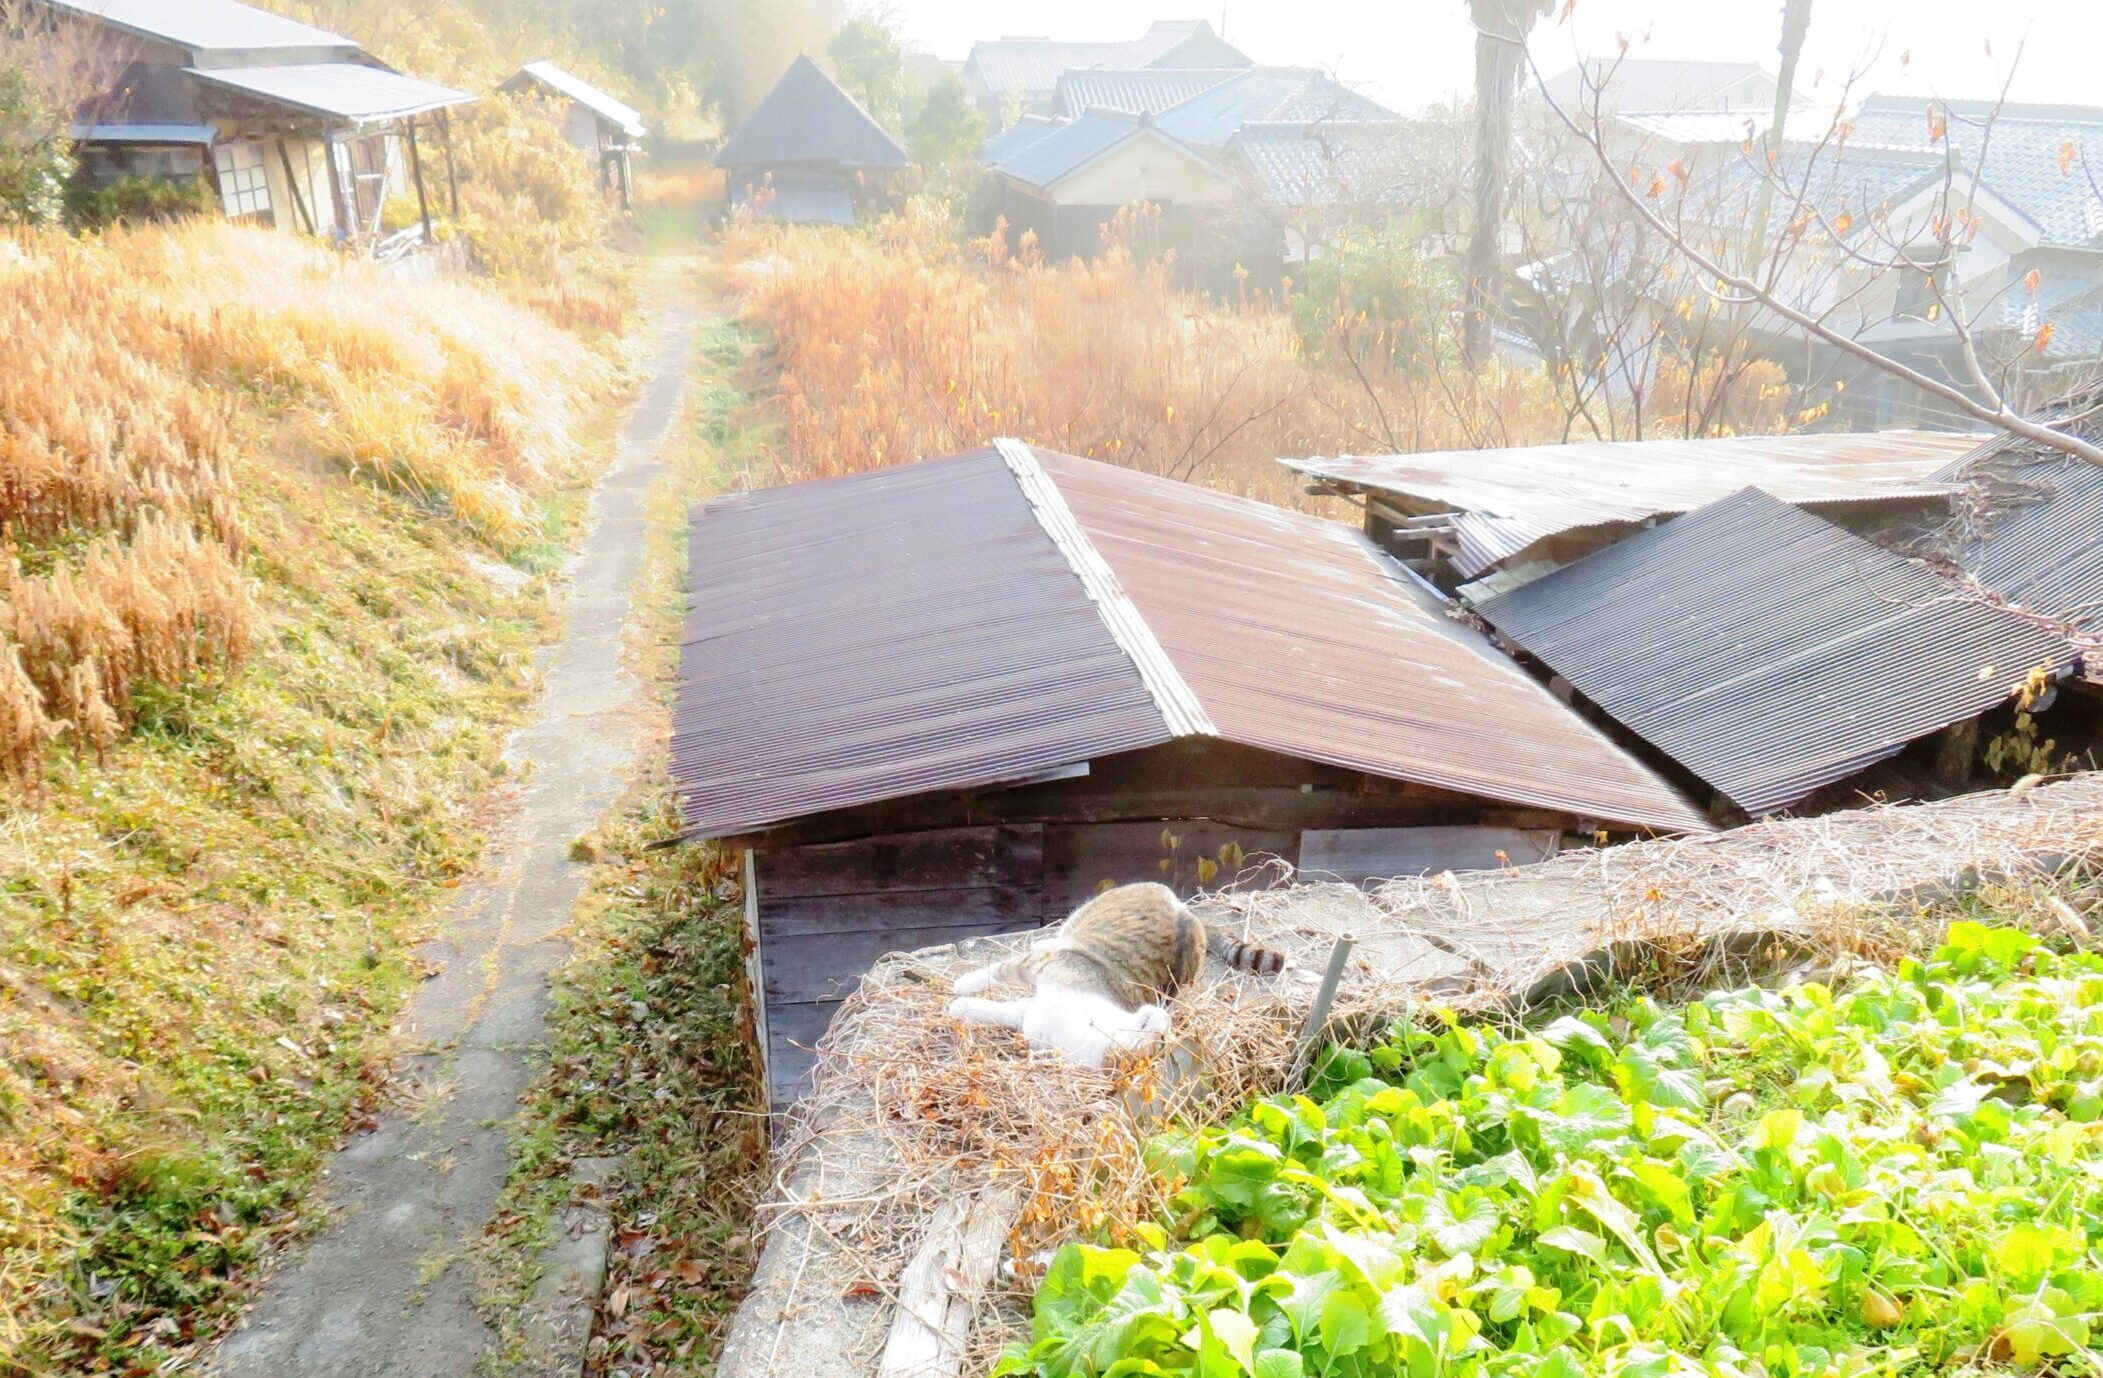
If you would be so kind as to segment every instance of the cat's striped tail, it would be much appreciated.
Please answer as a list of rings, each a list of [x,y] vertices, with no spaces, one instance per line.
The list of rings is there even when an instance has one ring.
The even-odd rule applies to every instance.
[[[1278,951],[1222,933],[1207,930],[1207,953],[1231,968],[1261,975],[1273,975],[1283,970],[1287,959]]]

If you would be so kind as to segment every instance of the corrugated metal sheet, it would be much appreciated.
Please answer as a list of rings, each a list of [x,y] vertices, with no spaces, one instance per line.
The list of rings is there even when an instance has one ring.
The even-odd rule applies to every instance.
[[[1147,689],[997,453],[987,451],[897,469],[725,498],[697,510],[691,523],[692,611],[685,623],[672,753],[686,827],[697,837],[747,831],[790,819],[890,798],[995,785],[1103,754],[1160,744],[1173,736]]]
[[[576,102],[615,126],[631,138],[644,138],[647,134],[639,111],[551,62],[540,60],[526,63],[501,89],[514,90],[525,80],[536,82]]]
[[[857,804],[1014,781],[1094,757],[1203,734],[1318,762],[1622,824],[1699,831],[1707,822],[1666,784],[1567,709],[1352,528],[1121,469],[1002,441],[1001,450],[730,498],[697,509],[692,525],[693,612],[686,622],[673,751],[686,825],[695,836],[741,832]]]
[[[2103,468],[2069,456],[2047,455],[2021,443],[1996,443],[1981,447],[1941,472],[1937,478],[1978,484],[1986,513],[1983,534],[1958,553],[1959,562],[1988,589],[2029,610],[2076,629],[2087,639],[2103,638]]]
[[[1461,574],[1470,579],[1550,536],[1594,526],[1636,522],[1693,509],[1752,485],[1788,502],[1814,506],[1872,500],[1937,497],[1958,490],[1935,473],[1977,445],[1978,438],[1919,430],[1875,433],[1578,443],[1506,449],[1282,460],[1287,468],[1355,490],[1388,493],[1458,511]]]
[[[842,169],[898,169],[911,164],[906,149],[851,96],[806,56],[800,54],[714,155],[714,166],[726,168],[759,168],[826,163]]]
[[[1446,605],[1349,526],[1130,470],[1038,450],[1038,460],[1224,739],[1292,756],[1487,797],[1638,825],[1701,830],[1706,821],[1651,772],[1580,719],[1474,631],[1446,617]]]
[[[1634,536],[1481,605],[1481,615],[1623,724],[1755,816],[1776,812],[1933,732],[2003,702],[2034,666],[2068,664],[2072,648],[2018,614],[1964,597],[1928,570],[1758,490],[1748,490]]]
[[[392,119],[472,102],[473,95],[381,68],[353,63],[305,63],[296,65],[186,70],[201,80],[277,104],[362,124]]]
[[[98,20],[139,35],[195,51],[336,48],[354,52],[358,45],[352,40],[234,0],[46,0],[54,6]]]

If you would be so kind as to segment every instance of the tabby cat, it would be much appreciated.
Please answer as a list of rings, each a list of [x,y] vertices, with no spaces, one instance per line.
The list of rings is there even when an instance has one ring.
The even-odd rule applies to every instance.
[[[1169,1016],[1158,1002],[1195,980],[1208,953],[1232,968],[1268,975],[1284,969],[1284,958],[1274,951],[1207,931],[1201,920],[1164,885],[1148,883],[1117,887],[1100,894],[1070,915],[1053,935],[1018,955],[958,978],[949,1012],[954,1018],[1018,1029],[1033,1048],[1053,1050],[1081,1066],[1100,1067],[1113,1049],[1145,1051],[1169,1033]],[[1005,977],[1029,982],[1033,994],[1023,999],[995,1002],[977,996]]]

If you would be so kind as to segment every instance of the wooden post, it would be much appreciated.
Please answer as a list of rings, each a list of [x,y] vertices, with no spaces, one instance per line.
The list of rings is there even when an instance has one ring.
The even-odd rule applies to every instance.
[[[1018,1187],[989,1188],[975,1196],[946,1201],[937,1209],[919,1248],[899,1279],[897,1308],[888,1340],[879,1362],[878,1378],[953,1378],[961,1369],[964,1345],[979,1302],[997,1267],[1001,1246],[1020,1213],[1023,1198]]]
[[[441,109],[437,112],[445,158],[450,211],[451,216],[457,221],[460,211],[454,151],[450,131],[449,110]]]
[[[346,204],[346,198],[337,158],[337,145],[332,131],[324,130],[322,138],[327,176],[336,228],[346,242],[351,238],[354,230],[352,213]]]
[[[315,218],[300,187],[300,181],[292,166],[284,137],[280,137],[275,141],[280,154],[281,164],[296,211],[310,235],[319,235]]]
[[[416,116],[410,116],[407,122],[407,131],[413,179],[423,231],[424,239],[429,243],[432,239],[432,229],[418,139]]]

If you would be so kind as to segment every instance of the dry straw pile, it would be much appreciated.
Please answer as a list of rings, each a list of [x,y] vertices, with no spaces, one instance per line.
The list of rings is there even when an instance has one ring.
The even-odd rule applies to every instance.
[[[245,575],[238,481],[243,464],[335,464],[435,507],[502,552],[538,537],[530,500],[579,459],[572,437],[583,401],[610,381],[607,365],[570,336],[466,285],[394,282],[375,268],[275,234],[204,223],[82,240],[25,233],[0,238],[0,776],[33,781],[52,742],[71,737],[101,751],[125,726],[139,685],[174,685],[242,658],[259,618]]]
[[[1083,1072],[1026,1052],[1012,1033],[957,1025],[943,1014],[951,979],[1014,945],[998,939],[889,959],[862,983],[821,1046],[816,1091],[797,1106],[780,1138],[776,1189],[764,1212],[776,1234],[725,1369],[748,1378],[799,1355],[799,1317],[827,1327],[827,1344],[850,1331],[870,1350],[855,1365],[868,1370],[903,1268],[937,1206],[1007,1184],[1022,1201],[1004,1255],[1025,1261],[982,1297],[964,1372],[983,1372],[1025,1316],[1033,1255],[1070,1237],[1103,1233],[1129,1242],[1133,1225],[1158,1219],[1165,1185],[1146,1165],[1146,1147],[1166,1122],[1211,1122],[1286,1079],[1314,986],[1303,980],[1263,981],[1214,971],[1174,1009],[1188,1074],[1165,1076],[1159,1063]],[[1760,824],[1728,834],[1579,852],[1527,869],[1395,881],[1368,893],[1331,883],[1244,889],[1207,898],[1199,911],[1318,970],[1341,933],[1359,941],[1336,998],[1335,1019],[1360,1027],[1438,1008],[1506,1018],[1517,998],[1630,979],[1683,988],[1742,980],[1779,960],[1826,970],[1836,961],[1895,956],[1942,922],[1951,901],[1985,885],[2001,903],[2051,928],[2070,922],[2063,878],[2036,888],[2019,878],[2086,868],[2103,855],[2103,775],[2027,791]]]

